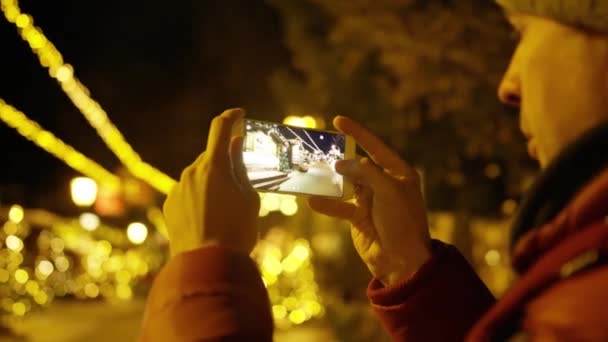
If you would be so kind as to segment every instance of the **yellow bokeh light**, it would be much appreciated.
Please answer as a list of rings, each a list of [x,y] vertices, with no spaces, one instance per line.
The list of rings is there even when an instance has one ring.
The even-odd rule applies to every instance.
[[[500,254],[497,250],[493,249],[491,250],[490,250],[485,254],[484,258],[486,262],[489,266],[495,266],[499,264],[501,259],[501,255]]]
[[[272,307],[273,317],[276,319],[284,319],[287,315],[287,309],[282,305],[273,305]]]
[[[10,273],[5,269],[0,269],[0,283],[4,283],[8,281],[10,277]]]
[[[32,18],[26,14],[21,14],[17,16],[15,23],[17,26],[18,27],[22,29],[28,26],[32,25]]]
[[[105,240],[100,240],[102,241],[97,242],[96,248],[96,252],[100,255],[106,256],[106,257],[110,255],[112,250],[112,246],[111,243]]]
[[[298,210],[298,206],[296,201],[294,200],[283,200],[280,205],[280,209],[281,213],[287,216],[292,216],[296,214]]]
[[[280,209],[281,202],[279,197],[275,194],[274,194],[269,193],[264,195],[261,201],[261,206],[262,206],[269,212],[275,211]]]
[[[309,256],[310,255],[309,250],[307,247],[300,245],[296,245],[298,246],[295,246],[292,252],[293,256],[300,260],[306,260]]]
[[[134,222],[129,225],[127,229],[127,236],[129,240],[130,241],[135,244],[142,244],[146,239],[148,234],[148,230],[146,226],[142,223],[138,222]]]
[[[100,291],[98,286],[96,284],[92,283],[89,283],[85,285],[84,288],[85,295],[91,298],[95,298],[98,297]]]
[[[296,271],[300,266],[302,262],[293,256],[294,255],[290,255],[284,259],[282,263],[283,269],[286,273],[292,273]]]
[[[263,267],[265,271],[272,275],[279,275],[282,271],[282,265],[280,261],[275,258],[271,256],[266,256],[263,261],[262,263],[262,267]]]
[[[288,310],[292,310],[295,309],[298,304],[298,302],[296,298],[292,296],[285,298],[282,303]]]
[[[27,310],[27,309],[26,305],[22,302],[17,302],[12,305],[12,310],[15,315],[20,316],[24,316]]]
[[[40,305],[46,304],[48,300],[48,296],[45,291],[40,291],[36,293],[34,297],[35,302],[39,304]]]
[[[21,206],[17,205],[12,205],[14,206],[11,206],[8,213],[8,217],[11,222],[16,223],[21,223],[24,218],[24,210]]]
[[[72,200],[77,206],[86,207],[91,205],[95,202],[97,195],[98,190],[97,183],[93,179],[86,177],[77,177],[72,180],[70,184]]]
[[[55,265],[58,271],[60,272],[64,272],[68,270],[70,266],[70,263],[68,259],[64,256],[60,256],[55,259]]]
[[[93,231],[97,229],[99,227],[100,223],[100,218],[96,215],[92,213],[84,213],[80,215],[79,220],[80,225],[86,230],[89,231]]]
[[[6,246],[10,249],[16,252],[20,252],[24,247],[23,241],[18,237],[14,235],[10,235],[6,237],[5,242]]]
[[[52,263],[50,261],[46,260],[41,260],[43,261],[40,261],[37,268],[40,273],[44,276],[48,277],[54,271],[54,267]]]
[[[32,280],[29,280],[26,284],[26,290],[29,294],[34,296],[39,290],[39,285],[36,281]]]
[[[132,291],[130,287],[128,285],[124,284],[118,284],[116,287],[116,296],[120,299],[126,300],[132,298]]]
[[[4,225],[3,228],[4,232],[8,235],[14,235],[18,233],[19,231],[19,224],[17,224],[11,221],[7,221]]]
[[[59,82],[66,82],[70,80],[73,76],[73,68],[70,64],[65,64],[63,65],[57,69],[55,78],[56,77]]]
[[[21,284],[25,284],[29,279],[29,275],[26,271],[22,269],[15,270],[14,277],[17,282]]]
[[[60,253],[64,250],[65,246],[65,244],[63,240],[59,238],[53,238],[52,240],[51,238],[50,244],[52,251],[56,253]]]
[[[293,310],[289,315],[289,319],[292,323],[296,324],[300,324],[303,323],[306,319],[306,315],[302,310],[296,309],[297,310]]]
[[[115,274],[115,278],[118,283],[120,283],[125,284],[130,282],[132,278],[132,275],[126,270],[120,270]]]

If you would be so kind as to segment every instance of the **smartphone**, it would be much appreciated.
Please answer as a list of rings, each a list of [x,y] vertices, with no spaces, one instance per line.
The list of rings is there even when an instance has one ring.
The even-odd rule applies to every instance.
[[[352,197],[353,185],[334,170],[336,161],[346,159],[355,159],[355,143],[352,137],[338,132],[304,128],[287,125],[244,118],[235,125],[234,134],[244,136],[243,157],[250,183],[257,191],[302,195],[314,195],[339,199],[346,199]]]

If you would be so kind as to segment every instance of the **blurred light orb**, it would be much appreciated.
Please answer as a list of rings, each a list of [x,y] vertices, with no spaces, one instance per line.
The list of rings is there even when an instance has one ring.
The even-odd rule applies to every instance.
[[[293,323],[297,325],[303,323],[306,319],[306,315],[302,310],[298,309],[294,310],[289,314],[289,320]]]
[[[87,283],[84,287],[84,291],[86,296],[91,298],[95,298],[98,297],[100,291],[98,286],[94,283]]]
[[[309,256],[310,255],[309,250],[307,247],[300,245],[297,246],[293,248],[292,254],[298,259],[302,261],[306,260]]]
[[[264,207],[266,211],[270,212],[279,210],[281,206],[281,201],[279,197],[275,194],[269,193],[264,195],[261,202],[261,206],[263,206]]]
[[[287,309],[282,305],[273,305],[272,310],[274,319],[283,319],[286,317],[287,313]]]
[[[58,271],[60,272],[64,272],[68,270],[70,265],[70,263],[68,259],[64,256],[60,256],[55,259],[55,265]]]
[[[12,250],[16,252],[20,252],[24,247],[23,241],[18,237],[14,235],[10,235],[6,237],[5,242],[7,247]]]
[[[497,250],[493,249],[487,252],[484,257],[486,262],[489,266],[495,266],[499,264],[501,258],[500,254]]]
[[[92,213],[84,213],[80,215],[79,220],[80,225],[86,230],[89,231],[93,231],[97,229],[99,227],[100,223],[100,218],[96,215]]]
[[[29,279],[29,275],[26,270],[21,269],[19,269],[15,271],[14,276],[15,280],[20,284],[25,284]]]
[[[22,302],[15,302],[12,306],[12,310],[15,315],[20,316],[24,316],[27,310],[26,305]]]
[[[73,79],[73,73],[74,71],[72,66],[68,64],[63,65],[57,69],[56,73],[56,77],[58,81],[63,83],[64,82],[69,81],[72,77]]]
[[[129,225],[127,229],[127,236],[129,240],[130,241],[135,244],[142,244],[146,239],[148,235],[148,230],[146,226],[142,223],[138,222],[134,222]]]
[[[72,200],[77,206],[84,207],[91,206],[95,201],[97,196],[98,188],[97,183],[93,179],[85,177],[77,177],[72,180],[70,184]]]
[[[17,205],[12,205],[14,206],[11,206],[8,213],[8,217],[10,221],[17,224],[21,223],[24,218],[24,210],[21,206]]]
[[[285,200],[281,201],[280,208],[281,213],[286,216],[292,216],[296,214],[298,210],[298,206],[295,200],[291,199],[287,199],[289,200]]]
[[[38,265],[38,271],[43,275],[48,277],[54,270],[54,266],[50,261],[46,260],[42,260]]]

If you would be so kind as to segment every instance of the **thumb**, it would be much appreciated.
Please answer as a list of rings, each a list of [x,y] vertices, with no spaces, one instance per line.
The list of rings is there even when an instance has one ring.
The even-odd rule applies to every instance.
[[[247,174],[246,169],[243,158],[243,136],[238,136],[231,139],[229,153],[231,161],[233,174],[237,182],[245,189],[251,188]]]
[[[359,161],[351,160],[342,160],[337,162],[335,167],[337,172],[345,177],[355,184],[363,185],[377,190],[378,189],[390,186],[390,182],[385,173],[368,158],[363,158]]]

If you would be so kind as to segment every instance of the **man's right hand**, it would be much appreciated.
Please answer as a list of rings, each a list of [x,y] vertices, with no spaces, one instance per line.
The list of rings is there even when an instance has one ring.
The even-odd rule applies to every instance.
[[[420,178],[417,172],[367,129],[347,117],[339,116],[334,119],[334,126],[340,131],[353,137],[369,156],[358,161],[353,160],[339,161],[336,165],[336,170],[355,185],[354,201],[345,202],[318,197],[311,197],[309,201],[311,208],[326,215],[349,220],[351,224],[351,234],[357,251],[373,275],[387,287],[407,278],[417,271],[430,257],[431,251],[426,210],[420,186]]]

